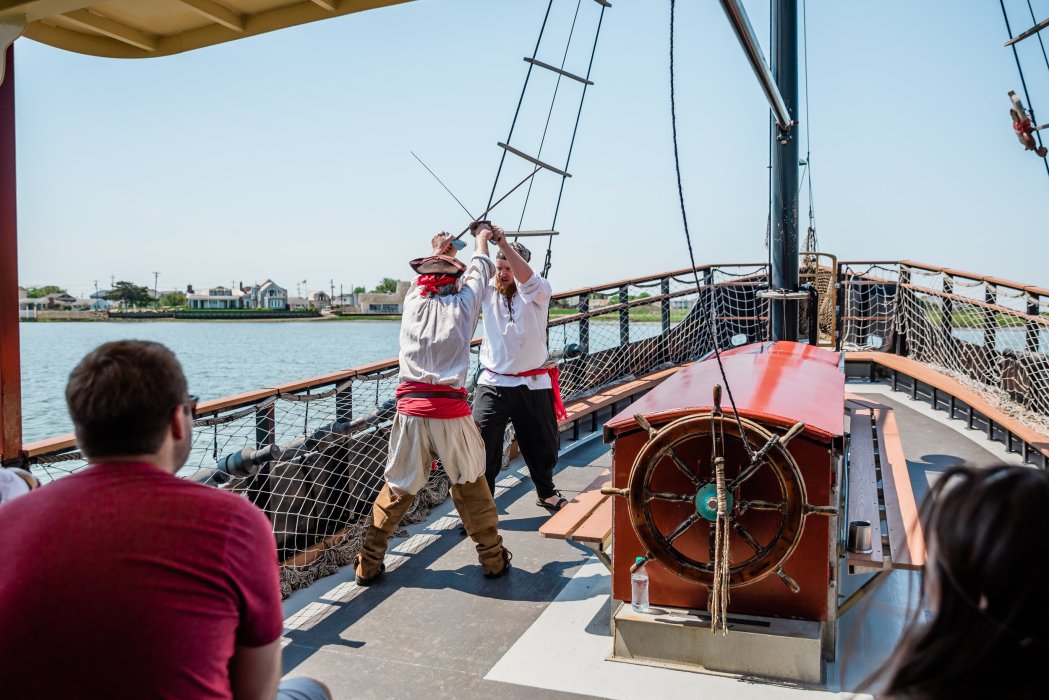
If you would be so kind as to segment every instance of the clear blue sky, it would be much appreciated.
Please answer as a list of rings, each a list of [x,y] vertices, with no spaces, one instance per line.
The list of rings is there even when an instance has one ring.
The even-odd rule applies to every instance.
[[[270,277],[294,291],[296,283],[372,286],[384,276],[409,278],[408,259],[424,253],[434,230],[462,228],[466,216],[408,153],[415,149],[475,213],[484,207],[520,89],[546,0],[420,0],[408,4],[321,22],[168,58],[125,61],[78,56],[26,40],[17,41],[20,282],[30,285],[56,283],[82,294],[114,277],[152,286],[152,271],[160,271],[160,288],[206,287]],[[820,247],[845,259],[915,259],[1048,287],[1049,180],[1039,159],[1023,151],[1010,129],[1007,90],[1021,89],[997,2],[808,0],[812,170]],[[668,93],[668,5],[664,0],[615,0],[606,15],[558,225],[551,279],[557,290],[687,265],[673,174]],[[767,201],[767,108],[718,3],[681,1],[678,22],[679,125],[687,200],[699,262],[762,261]],[[535,153],[554,82],[545,72],[534,79],[514,144]],[[1049,74],[1036,40],[1022,43],[1022,57],[1036,111],[1049,120]],[[564,84],[543,156],[560,163],[579,89]],[[557,0],[540,59],[558,64],[576,0]],[[567,70],[582,73],[599,6],[584,0]],[[556,180],[548,175],[537,183],[522,228],[549,227]],[[767,53],[768,11],[765,1],[745,3]],[[1014,32],[1031,25],[1025,0],[1008,0]],[[492,217],[516,229],[523,204],[516,197]],[[1049,16],[1049,0],[1034,1],[1037,18]]]

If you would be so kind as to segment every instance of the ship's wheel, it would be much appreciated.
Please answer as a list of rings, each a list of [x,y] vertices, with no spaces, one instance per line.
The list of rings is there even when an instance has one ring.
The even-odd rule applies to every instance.
[[[605,489],[606,493],[626,497],[633,528],[646,550],[645,561],[654,559],[680,577],[712,588],[715,572],[715,533],[718,516],[718,497],[714,466],[723,459],[725,508],[731,547],[728,586],[746,586],[775,573],[795,594],[801,588],[782,568],[800,541],[808,514],[834,515],[836,508],[808,505],[804,479],[786,444],[803,430],[804,423],[797,423],[784,435],[774,434],[752,421],[721,414],[715,400],[715,410],[681,418],[656,431],[640,414],[634,419],[649,432],[649,439],[636,456],[627,489]]]

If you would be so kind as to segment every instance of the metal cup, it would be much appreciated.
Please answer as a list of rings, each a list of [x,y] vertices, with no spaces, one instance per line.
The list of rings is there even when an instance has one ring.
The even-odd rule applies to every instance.
[[[867,521],[850,521],[848,531],[847,548],[850,552],[863,554],[872,553],[871,524]]]

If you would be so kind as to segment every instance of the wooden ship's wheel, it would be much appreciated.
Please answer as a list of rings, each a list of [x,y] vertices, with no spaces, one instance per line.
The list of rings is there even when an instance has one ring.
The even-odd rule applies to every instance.
[[[715,577],[715,534],[719,511],[716,466],[723,459],[724,514],[734,555],[729,558],[729,587],[746,586],[774,574],[795,594],[801,588],[782,568],[801,540],[807,515],[833,515],[835,507],[809,505],[802,473],[786,445],[806,427],[799,422],[783,435],[776,434],[747,419],[720,413],[719,387],[715,389],[715,410],[680,418],[657,430],[640,414],[634,418],[649,434],[649,439],[637,454],[626,489],[606,488],[605,492],[626,498],[632,525],[646,551],[645,562],[654,559],[676,575],[711,588]],[[694,541],[707,539],[706,551],[698,551]],[[689,535],[702,527],[707,535]]]

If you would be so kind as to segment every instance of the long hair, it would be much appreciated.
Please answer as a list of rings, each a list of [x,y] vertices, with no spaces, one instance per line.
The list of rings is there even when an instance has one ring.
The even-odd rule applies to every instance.
[[[955,467],[946,471],[930,491],[921,509],[929,546],[920,601],[894,653],[876,676],[883,678],[879,695],[898,698],[959,698],[963,697],[1024,698],[1047,697],[1043,665],[1049,657],[1049,580],[1037,574],[1049,556],[1049,474],[1033,467],[998,466],[989,468]],[[920,619],[925,608],[931,609],[931,619]]]

